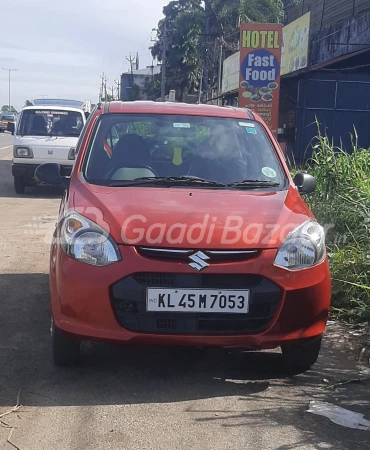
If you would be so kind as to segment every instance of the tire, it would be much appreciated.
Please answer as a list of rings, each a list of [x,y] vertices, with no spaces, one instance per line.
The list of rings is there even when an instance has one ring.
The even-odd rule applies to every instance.
[[[20,195],[24,194],[25,192],[25,187],[26,187],[24,179],[20,177],[14,177],[14,184],[15,192]]]
[[[69,335],[54,325],[54,322],[52,321],[51,329],[53,362],[57,366],[70,367],[75,365],[79,363],[80,357],[80,342],[71,335]]]
[[[309,370],[316,362],[318,358],[321,349],[322,337],[320,337],[312,341],[295,343],[287,344],[281,346],[284,362],[287,368],[294,370],[298,370],[303,371]]]

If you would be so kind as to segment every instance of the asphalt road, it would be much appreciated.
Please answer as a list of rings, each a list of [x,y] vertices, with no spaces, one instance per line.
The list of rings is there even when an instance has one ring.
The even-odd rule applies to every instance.
[[[329,383],[358,376],[355,360],[358,355],[345,327],[331,322],[320,360],[311,371],[293,376],[283,372],[279,353],[252,353],[155,348],[125,348],[100,344],[83,344],[83,365],[73,369],[61,369],[53,367],[50,356],[48,285],[48,258],[50,237],[53,230],[61,193],[44,187],[30,188],[23,197],[14,193],[11,172],[11,135],[0,134],[0,420],[0,450],[15,448],[6,441],[13,426],[10,440],[20,450],[106,450],[178,450],[214,450],[365,449],[370,447],[370,431],[360,431],[334,424],[327,419],[307,412],[311,400],[325,400],[364,414],[370,420],[369,384],[351,384],[335,389],[327,389]],[[16,404],[19,391],[21,408],[3,417]]]

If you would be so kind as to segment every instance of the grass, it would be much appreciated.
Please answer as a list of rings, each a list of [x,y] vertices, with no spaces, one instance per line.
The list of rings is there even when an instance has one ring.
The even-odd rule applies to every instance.
[[[313,154],[307,163],[306,171],[315,177],[317,182],[317,191],[306,199],[317,219],[327,229],[326,240],[332,276],[332,311],[339,316],[357,322],[370,321],[370,150],[358,148],[356,134],[352,140],[351,154],[334,146],[327,137],[319,134],[316,143],[313,148]],[[300,170],[293,165],[293,171]]]

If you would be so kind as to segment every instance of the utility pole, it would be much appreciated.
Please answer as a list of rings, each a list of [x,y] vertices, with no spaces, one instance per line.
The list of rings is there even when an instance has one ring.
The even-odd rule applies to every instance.
[[[117,93],[117,99],[120,100],[121,100],[121,88],[120,90],[121,84],[120,79],[117,80],[119,81],[115,80],[115,83],[117,87],[116,89]]]
[[[218,79],[218,105],[222,104],[222,99],[220,98],[222,94],[222,74],[223,54],[223,46],[221,38],[219,41],[220,45],[220,55]]]
[[[203,24],[203,50],[202,54],[203,76],[202,88],[203,92],[203,102],[205,103],[208,98],[208,93],[209,87],[208,83],[209,75],[208,47],[208,39],[210,28],[210,21],[211,9],[210,0],[204,0],[205,6],[205,16]]]
[[[163,102],[165,101],[166,83],[166,63],[167,43],[167,27],[165,22],[164,27],[164,32],[162,46],[162,66],[161,70],[162,74],[161,87],[161,101]]]
[[[154,61],[152,60],[151,70],[152,82],[152,99],[154,102],[155,98],[154,91],[155,86],[154,73]]]
[[[135,60],[135,56],[131,57],[131,55],[130,53],[130,57],[126,57],[126,60],[130,63],[131,79],[131,87],[133,87],[134,81],[133,67],[133,63]]]
[[[12,71],[16,71],[18,69],[13,69],[3,68],[3,70],[8,71],[9,78],[8,95],[8,109],[10,112],[11,108],[11,73]]]
[[[111,91],[111,98],[112,96],[111,100],[114,101],[114,89],[115,89],[113,85],[110,89]]]
[[[101,85],[99,99],[100,103],[101,102],[104,95],[104,97],[106,102],[107,96],[107,91],[106,87],[107,77],[104,76],[104,72],[103,75],[99,78],[101,78]]]

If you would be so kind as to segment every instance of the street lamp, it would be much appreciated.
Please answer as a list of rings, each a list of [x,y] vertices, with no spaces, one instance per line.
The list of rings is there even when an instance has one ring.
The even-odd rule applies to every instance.
[[[9,89],[8,93],[9,95],[9,99],[8,108],[10,112],[11,104],[11,73],[12,71],[16,71],[18,69],[13,69],[3,68],[3,70],[8,71],[9,77]]]

